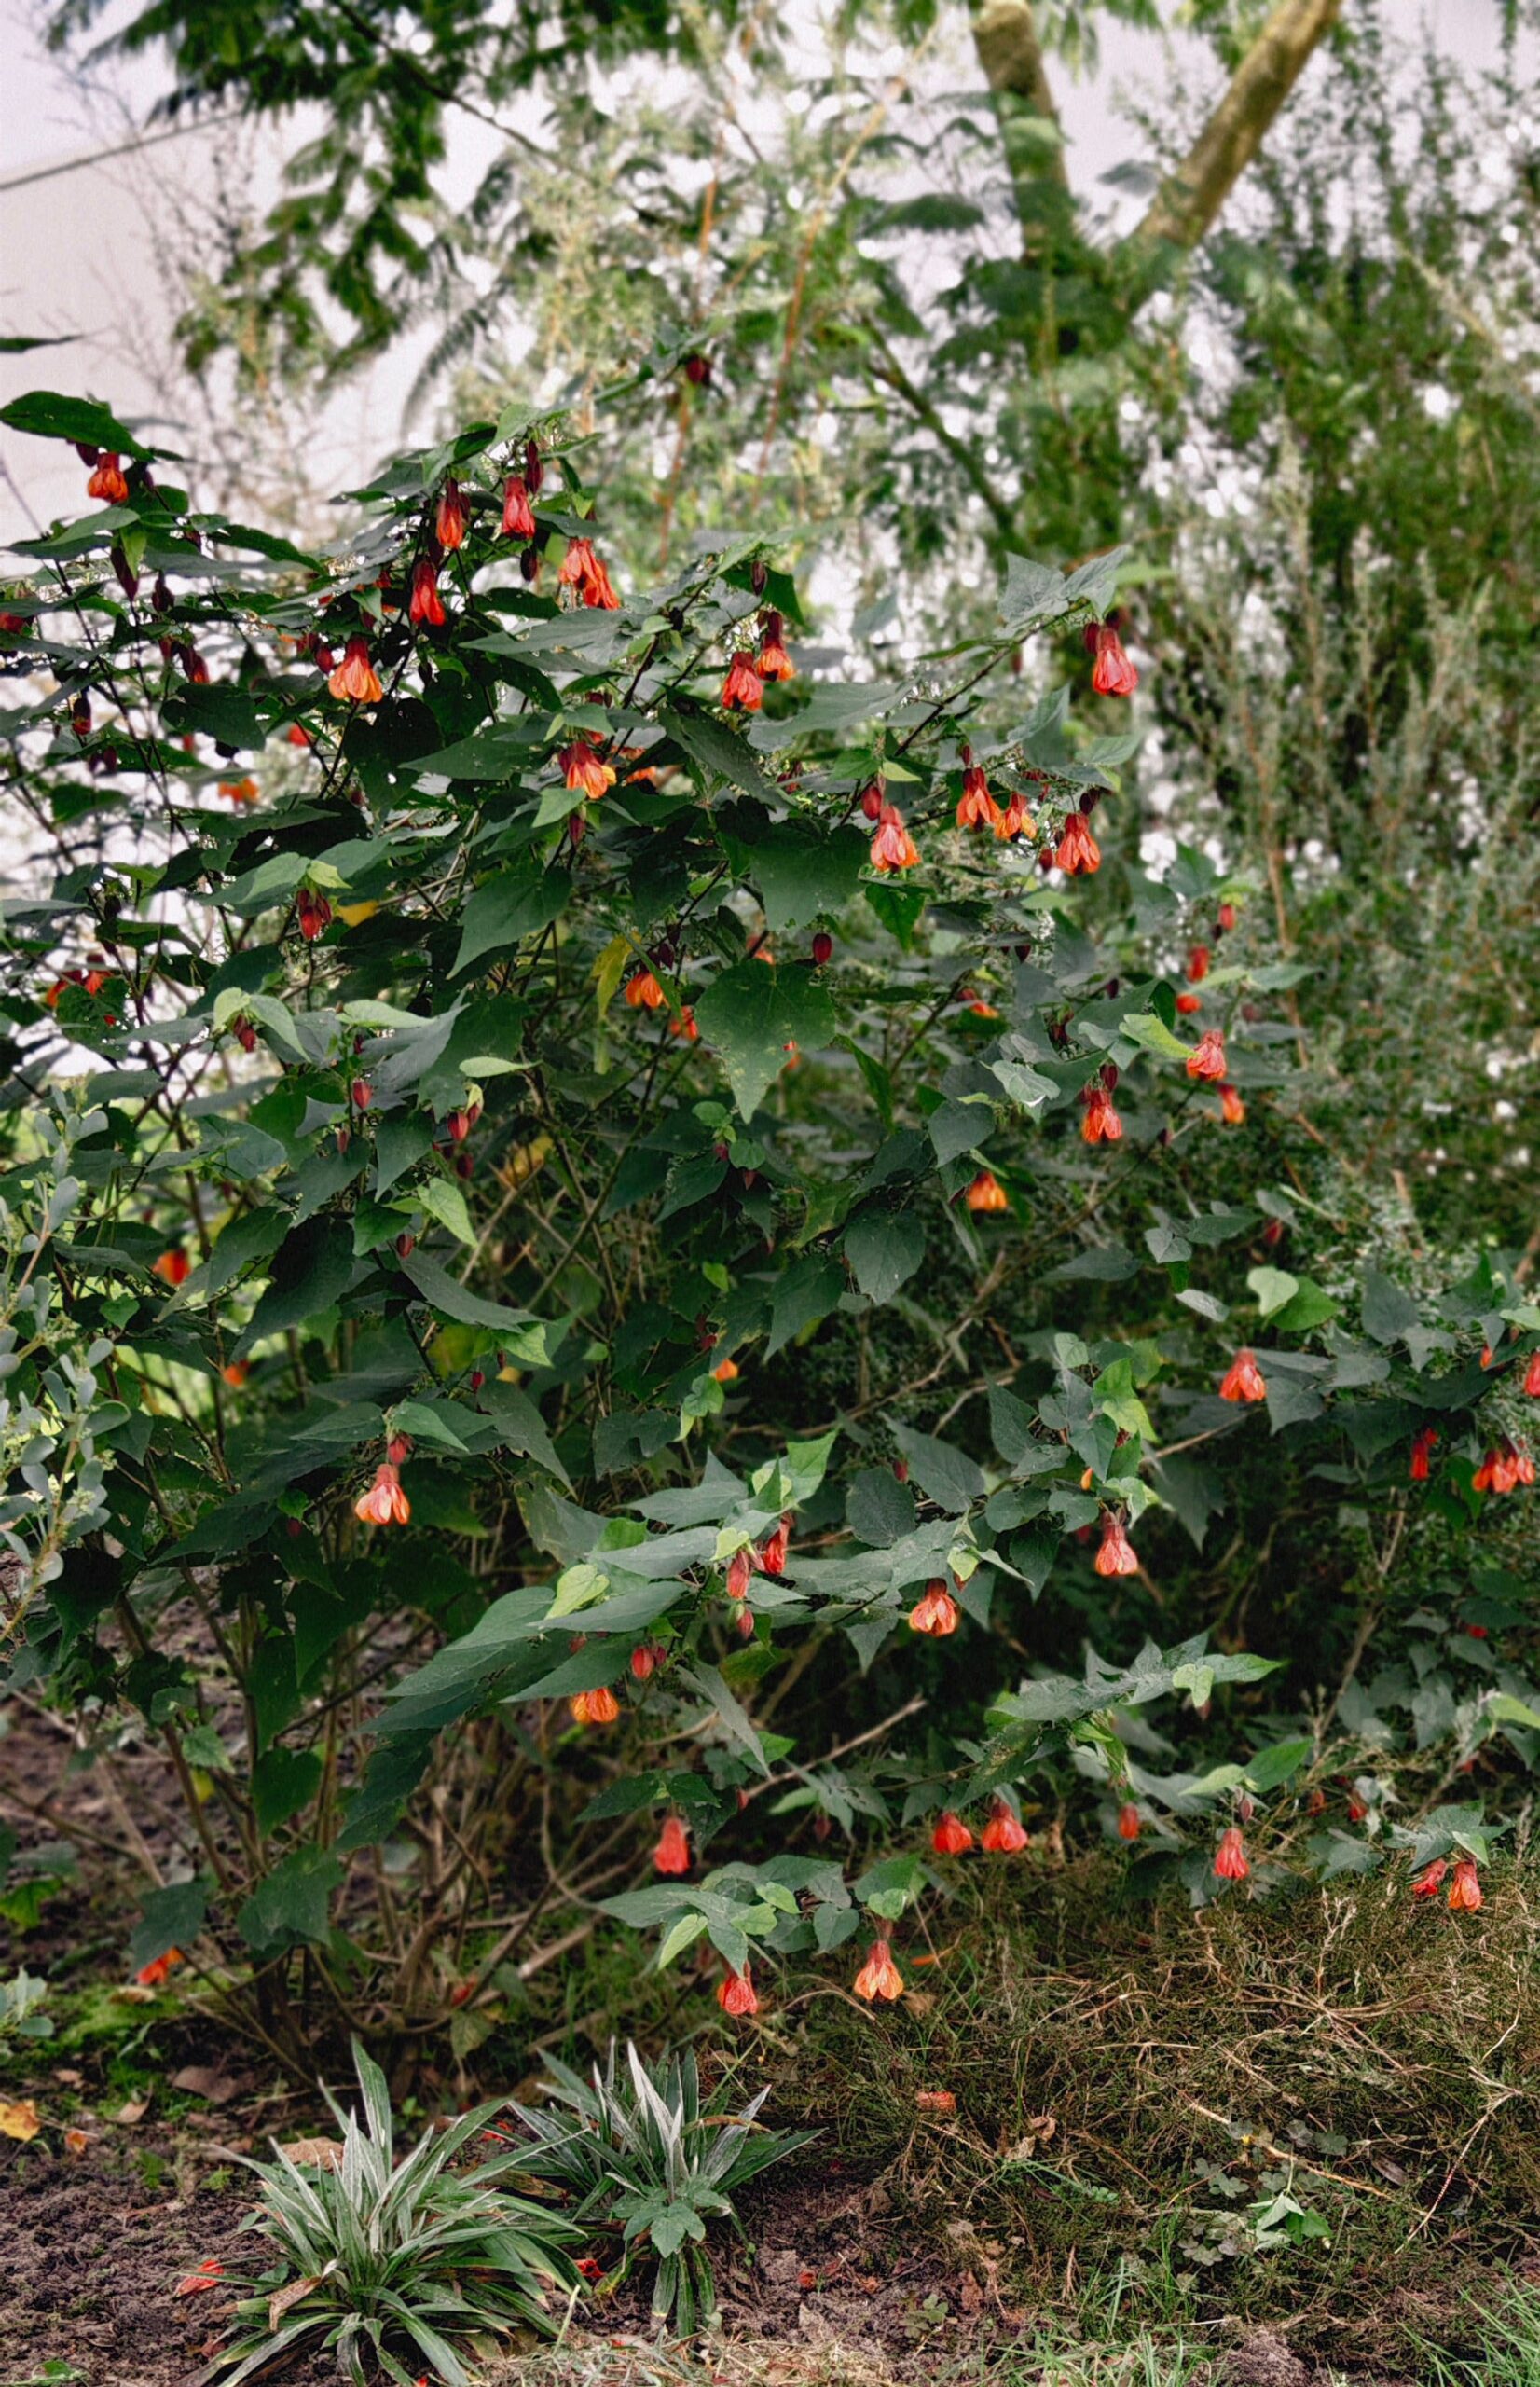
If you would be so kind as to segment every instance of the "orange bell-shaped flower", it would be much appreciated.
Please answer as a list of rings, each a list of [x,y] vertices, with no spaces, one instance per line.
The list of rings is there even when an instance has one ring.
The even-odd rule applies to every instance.
[[[1029,1836],[1008,1801],[997,1794],[992,1801],[990,1816],[981,1834],[982,1847],[993,1853],[1019,1853],[1029,1845]]]
[[[890,1944],[887,1939],[879,1938],[872,1943],[865,1962],[856,1976],[852,1985],[855,1994],[871,2004],[880,2000],[894,2001],[903,1994],[903,1980],[892,1958]]]
[[[956,1631],[959,1619],[959,1610],[943,1580],[938,1578],[928,1582],[921,1598],[910,1613],[909,1621],[912,1630],[918,1634],[943,1637]]]
[[[931,1836],[931,1846],[937,1855],[955,1856],[969,1852],[974,1846],[974,1838],[970,1829],[954,1811],[944,1810],[940,1817]]]
[[[1214,1860],[1213,1870],[1216,1876],[1224,1880],[1240,1881],[1248,1877],[1251,1869],[1246,1857],[1242,1832],[1238,1827],[1231,1826],[1222,1834]]]
[[[687,1828],[680,1817],[671,1814],[665,1820],[653,1856],[653,1869],[660,1874],[674,1876],[685,1874],[690,1869],[692,1861]]]
[[[378,1465],[373,1483],[354,1503],[354,1514],[360,1521],[378,1525],[404,1525],[410,1519],[410,1504],[401,1485],[399,1469],[388,1460]]]
[[[1236,1354],[1218,1388],[1218,1398],[1229,1402],[1258,1402],[1266,1400],[1267,1387],[1251,1348],[1242,1348]]]

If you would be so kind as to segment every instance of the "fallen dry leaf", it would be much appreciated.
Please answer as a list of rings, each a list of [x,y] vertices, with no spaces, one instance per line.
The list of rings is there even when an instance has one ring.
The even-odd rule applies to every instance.
[[[313,2166],[327,2171],[336,2171],[340,2167],[343,2152],[341,2143],[326,2137],[308,2137],[282,2143],[281,2150],[294,2164]]]
[[[34,2103],[30,2098],[14,2102],[0,2102],[0,2134],[24,2144],[36,2137],[43,2125]]]
[[[89,2142],[87,2132],[81,2129],[72,2127],[63,2132],[63,2144],[66,2150],[72,2157],[79,2157],[87,2151]]]
[[[155,2002],[155,1993],[153,1989],[142,1986],[136,1982],[118,1985],[112,1993],[115,2000],[134,2005],[143,2005]]]
[[[128,2100],[116,2113],[113,2119],[121,2126],[131,2127],[141,2121],[148,2109],[149,2099]]]
[[[185,2066],[172,2076],[171,2085],[174,2088],[201,2098],[213,2104],[227,2104],[240,2093],[241,2084],[237,2078],[213,2066],[194,2064]]]

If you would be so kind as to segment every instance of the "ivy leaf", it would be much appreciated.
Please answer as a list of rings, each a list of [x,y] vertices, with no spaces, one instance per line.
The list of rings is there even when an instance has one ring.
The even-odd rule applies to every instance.
[[[830,1042],[837,1024],[832,999],[811,969],[747,959],[719,974],[695,1003],[695,1018],[702,1036],[719,1054],[739,1111],[747,1120],[785,1064],[790,1042],[811,1052]]]

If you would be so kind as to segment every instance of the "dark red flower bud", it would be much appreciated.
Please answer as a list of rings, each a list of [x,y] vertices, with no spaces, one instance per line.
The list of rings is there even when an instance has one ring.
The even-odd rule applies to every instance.
[[[812,959],[816,966],[823,967],[831,960],[833,950],[833,941],[831,934],[821,931],[816,933],[812,941]]]

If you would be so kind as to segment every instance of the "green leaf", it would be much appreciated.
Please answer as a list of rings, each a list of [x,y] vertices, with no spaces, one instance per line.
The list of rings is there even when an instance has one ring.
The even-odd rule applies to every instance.
[[[545,1364],[545,1325],[529,1313],[511,1309],[471,1293],[424,1251],[415,1249],[400,1264],[430,1307],[441,1316],[464,1324],[485,1326],[504,1336],[507,1352],[532,1364]]]
[[[1245,1778],[1258,1794],[1273,1790],[1311,1759],[1314,1745],[1310,1738],[1304,1737],[1280,1743],[1250,1759],[1246,1764]]]
[[[1306,1333],[1337,1318],[1341,1313],[1339,1304],[1315,1280],[1306,1277],[1299,1280],[1298,1290],[1273,1314],[1272,1324],[1278,1331],[1299,1334]],[[1382,1369],[1386,1363],[1382,1360],[1377,1363]]]
[[[203,1879],[193,1879],[146,1892],[142,1901],[141,1915],[130,1939],[129,1964],[136,1973],[174,1948],[186,1953],[202,1930],[208,1906],[209,1883]]]
[[[1124,1015],[1119,1022],[1118,1031],[1120,1035],[1143,1048],[1166,1057],[1187,1060],[1192,1048],[1184,1042],[1153,1013]]]
[[[323,1216],[309,1221],[291,1231],[274,1256],[269,1283],[235,1346],[236,1357],[243,1357],[267,1335],[299,1328],[332,1306],[351,1284],[355,1267],[351,1226],[339,1217]]]
[[[413,1198],[427,1215],[445,1227],[462,1244],[474,1249],[478,1242],[477,1233],[472,1223],[465,1196],[459,1183],[449,1179],[433,1177],[421,1181],[413,1188]]]
[[[820,1254],[809,1254],[795,1262],[777,1282],[771,1300],[771,1330],[765,1355],[771,1357],[836,1306],[845,1289],[844,1273],[835,1262]]]
[[[824,837],[797,823],[776,824],[750,850],[748,875],[759,886],[768,928],[777,934],[804,925],[824,915],[837,915],[854,896],[867,858],[867,840],[855,829],[842,828]]]
[[[310,1802],[321,1784],[324,1766],[319,1751],[296,1751],[279,1744],[267,1749],[256,1763],[252,1774],[252,1796],[258,1828],[265,1832],[277,1828]]]
[[[1285,1306],[1299,1290],[1299,1279],[1287,1272],[1265,1265],[1249,1270],[1246,1280],[1248,1287],[1255,1294],[1261,1316],[1265,1318]]]
[[[331,1852],[310,1845],[294,1850],[262,1881],[238,1911],[235,1925],[259,1958],[302,1942],[323,1943],[329,1935],[329,1901],[344,1879],[344,1867]]]
[[[572,890],[570,872],[557,867],[543,868],[532,859],[525,858],[476,889],[461,909],[461,941],[450,974],[457,976],[488,952],[502,951],[548,926],[563,913]]]
[[[975,1463],[956,1448],[942,1441],[890,1420],[888,1428],[909,1465],[911,1475],[923,1494],[949,1514],[959,1516],[984,1495],[984,1477]]]
[[[1379,1343],[1391,1344],[1419,1331],[1423,1322],[1419,1306],[1404,1290],[1379,1271],[1369,1266],[1364,1275],[1361,1302],[1361,1316],[1364,1331]]]
[[[157,451],[141,444],[106,407],[96,401],[35,390],[20,396],[0,408],[0,424],[30,435],[96,447],[141,461],[153,457]]]
[[[719,974],[695,1003],[695,1018],[702,1036],[719,1054],[741,1116],[749,1118],[786,1063],[789,1042],[809,1053],[826,1045],[835,1033],[836,1018],[833,1003],[818,973],[804,968],[747,959]]]
[[[716,1667],[699,1661],[680,1668],[681,1678],[694,1687],[715,1711],[729,1738],[762,1776],[768,1778],[769,1769],[757,1731]]]
[[[887,1303],[921,1266],[926,1255],[927,1236],[924,1221],[915,1211],[871,1211],[863,1212],[847,1225],[842,1243],[860,1292],[878,1305]]]

